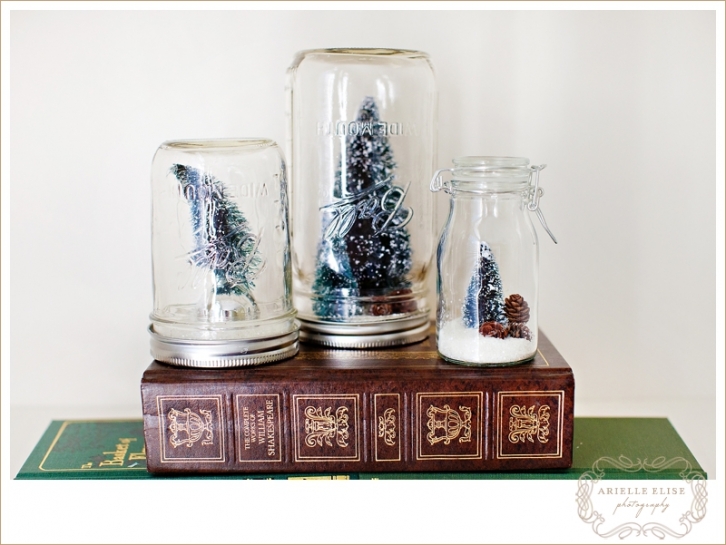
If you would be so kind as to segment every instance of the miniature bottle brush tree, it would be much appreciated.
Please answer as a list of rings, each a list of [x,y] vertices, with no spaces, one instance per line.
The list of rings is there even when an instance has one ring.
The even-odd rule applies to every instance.
[[[515,293],[504,300],[501,279],[499,269],[490,248],[486,242],[481,242],[477,264],[468,287],[463,309],[462,318],[466,327],[471,328],[478,328],[481,335],[503,339],[507,337],[520,338],[531,340],[531,332],[525,324],[530,318],[529,306],[521,295]]]
[[[530,318],[530,310],[527,303],[521,295],[513,294],[505,298],[499,267],[489,245],[482,241],[479,245],[477,259],[469,282],[461,309],[462,315],[460,320],[445,321],[438,333],[439,350],[445,357],[461,362],[488,364],[503,364],[525,360],[533,354],[531,342],[534,336],[526,324]]]
[[[215,279],[214,294],[219,295],[229,295],[242,296],[247,299],[254,315],[256,304],[252,292],[254,285],[253,281],[262,263],[262,259],[259,253],[257,237],[252,233],[250,225],[235,203],[227,195],[223,183],[212,176],[192,167],[179,164],[174,164],[171,171],[180,183],[182,193],[189,204],[195,242],[195,246],[189,257],[190,263],[201,271],[212,272]]]
[[[383,209],[383,201],[387,193],[393,189],[403,190],[394,185],[396,164],[388,138],[377,129],[380,119],[377,105],[372,97],[365,97],[359,109],[355,123],[362,129],[346,136],[346,145],[335,174],[334,195],[336,202],[328,207],[323,207],[323,234],[318,249],[315,278],[312,287],[315,298],[312,310],[321,318],[337,321],[368,314],[376,316],[415,311],[415,303],[397,303],[389,301],[389,297],[410,293],[410,283],[406,278],[412,267],[410,239],[403,212],[398,211],[385,221],[380,218],[388,216]],[[371,298],[373,304],[362,306],[358,298]]]

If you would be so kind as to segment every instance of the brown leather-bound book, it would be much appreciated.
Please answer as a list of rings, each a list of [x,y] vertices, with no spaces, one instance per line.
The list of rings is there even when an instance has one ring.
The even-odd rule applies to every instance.
[[[434,334],[420,344],[383,350],[338,350],[304,344],[294,359],[259,367],[219,370],[179,368],[153,362],[144,373],[141,383],[148,471],[156,473],[238,473],[394,472],[520,470],[571,467],[572,459],[574,380],[572,370],[546,337],[540,333],[538,352],[533,362],[513,367],[481,368],[450,364],[438,357]]]

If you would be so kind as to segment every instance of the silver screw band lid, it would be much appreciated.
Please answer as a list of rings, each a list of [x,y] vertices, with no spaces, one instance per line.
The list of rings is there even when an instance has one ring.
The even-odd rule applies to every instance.
[[[300,320],[301,325],[300,336],[300,341],[336,348],[366,349],[375,348],[383,348],[411,344],[422,341],[428,336],[430,325],[428,313],[403,319],[371,322],[342,323]]]
[[[148,327],[151,337],[151,354],[155,360],[177,366],[203,368],[224,368],[259,365],[279,361],[296,355],[299,349],[298,342],[299,333],[297,323],[293,331],[279,336],[257,339],[229,340],[202,340],[174,339],[159,335],[153,330],[153,326]]]

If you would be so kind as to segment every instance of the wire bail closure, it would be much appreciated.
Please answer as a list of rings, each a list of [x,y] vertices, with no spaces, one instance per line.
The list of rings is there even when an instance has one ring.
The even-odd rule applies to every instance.
[[[444,181],[442,173],[447,172],[453,172],[454,169],[450,168],[444,168],[436,171],[434,174],[430,183],[430,191],[437,192],[444,188],[450,187],[449,181]]]
[[[544,190],[539,187],[539,172],[548,166],[545,164],[541,165],[534,165],[530,166],[530,178],[529,182],[530,186],[529,201],[527,204],[527,209],[536,214],[542,226],[556,245],[558,243],[557,239],[549,228],[539,205],[540,198],[544,195]],[[430,191],[437,192],[444,189],[445,191],[451,187],[450,180],[444,180],[443,173],[448,172],[454,173],[454,168],[445,168],[436,170],[430,182]]]
[[[545,164],[541,165],[532,165],[530,168],[530,184],[531,188],[530,193],[530,200],[527,206],[528,210],[535,212],[542,226],[555,244],[558,244],[557,240],[552,232],[548,227],[541,209],[539,206],[539,200],[544,194],[544,190],[539,187],[539,172],[548,166]]]

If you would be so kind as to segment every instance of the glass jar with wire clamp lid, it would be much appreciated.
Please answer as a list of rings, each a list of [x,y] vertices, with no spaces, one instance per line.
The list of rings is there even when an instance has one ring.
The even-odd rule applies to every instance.
[[[437,253],[437,345],[441,357],[452,363],[476,366],[503,366],[519,364],[531,360],[536,353],[538,333],[537,310],[538,288],[538,240],[529,212],[536,214],[547,233],[557,242],[547,226],[539,206],[543,191],[539,186],[539,173],[547,165],[530,165],[528,158],[480,156],[454,158],[454,167],[436,171],[430,185],[431,192],[445,191],[450,197],[450,212],[440,238]],[[451,173],[451,180],[445,180],[443,173]]]

